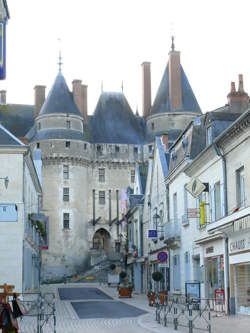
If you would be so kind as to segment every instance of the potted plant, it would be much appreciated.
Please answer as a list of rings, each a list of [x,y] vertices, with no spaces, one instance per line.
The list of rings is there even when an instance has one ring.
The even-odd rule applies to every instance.
[[[121,271],[120,273],[120,277],[121,283],[118,288],[119,293],[119,297],[122,298],[131,298],[132,296],[132,287],[128,285],[127,273],[125,271]]]
[[[156,293],[151,290],[149,290],[147,297],[148,295],[149,306],[152,306],[156,304]],[[152,278],[157,284],[157,291],[158,289],[158,284],[163,278],[163,274],[161,272],[157,271],[153,273],[152,274]],[[164,304],[165,297],[167,294],[167,292],[165,291],[160,291],[159,294],[159,302],[160,304]]]

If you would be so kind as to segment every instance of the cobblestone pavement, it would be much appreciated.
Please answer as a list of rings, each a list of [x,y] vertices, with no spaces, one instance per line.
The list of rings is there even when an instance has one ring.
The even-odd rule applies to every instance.
[[[172,324],[168,327],[164,327],[155,321],[155,309],[148,306],[146,295],[135,295],[130,299],[119,299],[117,296],[117,292],[116,288],[110,288],[103,285],[101,286],[97,284],[78,284],[57,285],[43,286],[43,292],[54,292],[56,296],[57,333],[109,333],[144,333],[148,332],[163,333],[178,333],[188,332],[188,328],[177,329],[179,330],[174,332]],[[118,300],[148,312],[148,314],[133,318],[111,319],[79,319],[71,304],[71,300],[63,301],[60,300],[58,292],[58,288],[62,288],[65,287],[69,288],[90,287],[97,287],[111,297],[116,301]],[[212,316],[212,333],[250,333],[250,316],[226,316],[216,317]],[[35,318],[27,318],[27,317],[22,320],[20,326],[21,328],[20,333],[32,333],[36,332],[36,322]],[[53,333],[52,320],[46,326],[43,331],[43,333]],[[194,329],[194,333],[200,333],[202,332]]]

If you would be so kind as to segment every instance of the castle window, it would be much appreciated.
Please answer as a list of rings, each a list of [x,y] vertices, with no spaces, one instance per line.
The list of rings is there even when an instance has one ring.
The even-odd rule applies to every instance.
[[[102,145],[97,145],[96,147],[97,153],[97,155],[102,155],[103,148]]]
[[[119,146],[115,146],[115,153],[119,153],[120,151],[120,147]]]
[[[69,179],[69,166],[67,165],[63,165],[63,178],[65,179]]]
[[[137,157],[138,155],[138,147],[134,147],[133,152],[134,150],[134,156]]]
[[[151,128],[153,132],[155,128],[154,123],[153,121],[151,124]]]
[[[38,130],[41,130],[41,123],[39,121],[38,126]]]
[[[36,147],[38,149],[40,149],[40,144],[41,143],[37,142]]]
[[[84,146],[84,150],[87,150],[87,144],[85,142]]]
[[[68,202],[69,200],[69,188],[63,188],[63,201]]]
[[[105,169],[104,168],[100,168],[99,171],[99,182],[105,182]]]
[[[152,153],[152,145],[149,145],[148,148],[149,153]]]
[[[105,205],[105,191],[99,191],[99,204],[101,205]]]
[[[131,183],[134,183],[135,181],[135,170],[131,170]]]
[[[68,148],[70,148],[70,141],[66,141],[65,143],[65,147]]]
[[[71,122],[68,120],[66,120],[66,128],[69,129],[71,128]]]
[[[70,217],[69,213],[64,213],[63,216],[63,229],[69,229]]]

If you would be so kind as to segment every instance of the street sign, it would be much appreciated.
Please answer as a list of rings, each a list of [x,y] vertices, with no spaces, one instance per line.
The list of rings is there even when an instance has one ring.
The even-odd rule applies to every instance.
[[[159,263],[158,266],[160,268],[168,268],[168,266],[169,268],[168,263]]]
[[[164,251],[160,251],[162,252],[159,252],[157,256],[158,260],[162,263],[166,263],[168,259],[168,254]]]
[[[148,238],[155,239],[157,239],[158,234],[157,236],[157,230],[153,229],[149,230],[148,231]]]
[[[207,188],[198,178],[192,178],[190,182],[185,186],[185,188],[192,196],[196,198],[198,196]]]
[[[190,218],[199,218],[200,216],[200,210],[197,208],[188,208],[187,211],[187,216],[188,220]]]

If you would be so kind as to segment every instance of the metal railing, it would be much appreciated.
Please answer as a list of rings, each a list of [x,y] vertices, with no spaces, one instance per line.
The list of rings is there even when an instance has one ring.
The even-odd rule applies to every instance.
[[[55,297],[54,293],[25,293],[21,295],[23,299],[22,302],[26,310],[26,312],[20,320],[18,320],[19,328],[19,333],[25,333],[31,330],[37,333],[43,333],[44,328],[46,332],[56,333],[56,314]]]
[[[181,233],[181,227],[182,221],[178,219],[175,221],[174,219],[164,224],[164,239],[167,240],[172,239],[176,239],[176,240],[180,239]]]
[[[159,300],[159,296],[156,296],[156,321],[166,327],[171,325],[176,331],[180,328],[184,327],[188,328],[188,333],[194,333],[197,331],[205,331],[211,333],[211,311],[209,301],[205,299],[186,298],[185,296],[167,295],[164,297],[164,301],[160,304]]]

